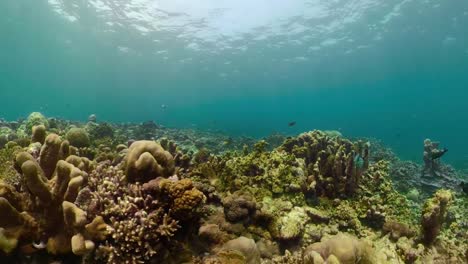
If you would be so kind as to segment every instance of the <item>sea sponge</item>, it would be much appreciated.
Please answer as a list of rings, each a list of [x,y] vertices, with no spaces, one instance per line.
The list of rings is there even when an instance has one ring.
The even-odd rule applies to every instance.
[[[37,125],[32,128],[32,135],[31,142],[33,143],[38,142],[42,144],[44,144],[44,143],[46,136],[46,127],[43,125]]]
[[[70,144],[71,145],[78,148],[88,147],[90,144],[90,140],[88,134],[85,129],[81,128],[72,128],[67,132],[66,137]]]
[[[427,200],[424,206],[422,213],[422,217],[421,224],[422,228],[423,242],[427,245],[432,244],[440,233],[442,226],[446,219],[448,207],[449,207],[453,199],[453,195],[451,191],[442,189],[435,193],[433,197]]]
[[[173,158],[171,154],[163,149],[159,144],[153,141],[136,141],[130,146],[125,160],[126,170],[126,177],[129,182],[147,182],[158,177],[169,177],[175,173],[175,167]]]

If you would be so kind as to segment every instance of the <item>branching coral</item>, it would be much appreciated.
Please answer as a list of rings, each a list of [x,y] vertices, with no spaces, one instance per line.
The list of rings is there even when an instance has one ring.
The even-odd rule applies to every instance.
[[[47,250],[53,254],[62,254],[72,252],[78,255],[86,254],[95,248],[91,240],[97,238],[87,233],[85,227],[87,220],[85,212],[73,204],[78,192],[88,175],[64,160],[59,160],[52,178],[47,178],[43,169],[31,155],[25,152],[20,152],[15,158],[15,167],[22,176],[22,182],[26,191],[25,196],[29,196],[29,204],[19,198],[19,194],[13,192],[11,188],[7,185],[3,187],[1,212],[5,215],[5,223],[0,223],[1,227],[6,228],[5,236],[18,240],[22,238],[22,243],[31,243],[36,239],[47,240]],[[23,230],[28,230],[29,236],[25,238]],[[17,230],[16,237],[12,235],[12,229]],[[50,162],[45,164],[50,167]]]
[[[177,244],[177,239],[173,239],[174,235],[182,229],[181,222],[185,222],[184,227],[189,227],[191,221],[196,220],[191,224],[196,224],[197,215],[196,210],[203,203],[204,195],[195,188],[190,180],[173,180],[159,179],[148,182],[143,186],[138,183],[128,183],[123,171],[116,167],[111,166],[109,162],[101,162],[89,176],[89,189],[81,191],[78,204],[83,204],[90,215],[102,215],[103,219],[108,222],[114,231],[112,236],[99,245],[96,257],[108,263],[146,263],[158,258],[162,258],[172,245]]]
[[[304,159],[307,167],[308,178],[307,185],[309,190],[319,196],[325,196],[333,198],[347,196],[354,194],[358,186],[362,174],[367,168],[369,164],[369,144],[362,142],[358,142],[354,143],[340,137],[330,137],[326,133],[319,131],[314,131],[302,134],[296,138],[289,138],[283,144],[280,149],[288,153],[292,153],[295,157]]]

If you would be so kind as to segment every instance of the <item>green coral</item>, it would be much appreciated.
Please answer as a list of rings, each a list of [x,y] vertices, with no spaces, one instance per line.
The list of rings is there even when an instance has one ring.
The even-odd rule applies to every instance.
[[[67,132],[66,137],[67,139],[72,146],[80,148],[87,147],[90,145],[90,140],[88,134],[85,129],[81,128],[72,128]]]
[[[331,137],[327,133],[320,131],[314,131],[301,134],[295,138],[288,138],[279,149],[287,153],[291,153],[297,158],[303,159],[307,168],[307,191],[317,196],[324,196],[332,198],[341,197],[349,197],[355,193],[359,185],[363,172],[368,168],[369,162],[369,144],[361,141],[353,142],[341,137]]]
[[[32,112],[18,130],[18,133],[20,137],[30,137],[28,136],[32,134],[32,129],[34,126],[43,125],[47,130],[49,127],[49,123],[47,119],[42,113],[38,112]]]

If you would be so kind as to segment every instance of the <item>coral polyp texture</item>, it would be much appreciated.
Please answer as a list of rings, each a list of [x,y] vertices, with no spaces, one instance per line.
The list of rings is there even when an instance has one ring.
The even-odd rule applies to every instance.
[[[117,124],[100,122],[94,115],[85,123],[48,118],[39,113],[32,113],[28,119],[15,123],[3,122],[0,133],[0,261],[7,263],[176,263],[217,264],[245,263],[249,264],[370,263],[467,263],[468,197],[458,188],[435,190],[437,186],[453,186],[439,179],[429,189],[427,182],[432,177],[453,176],[439,158],[443,150],[426,140],[425,164],[403,161],[374,140],[349,140],[336,131],[312,131],[293,137],[274,135],[258,141],[193,130],[166,128],[154,122],[138,124]]]

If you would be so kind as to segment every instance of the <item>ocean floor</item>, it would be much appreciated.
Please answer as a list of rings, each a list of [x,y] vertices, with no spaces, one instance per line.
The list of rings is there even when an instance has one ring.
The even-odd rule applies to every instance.
[[[292,137],[277,134],[261,139],[227,136],[219,133],[185,129],[167,128],[153,122],[118,124],[102,122],[93,115],[84,123],[45,117],[39,113],[32,113],[27,119],[15,121],[0,121],[0,263],[195,263],[199,264],[262,263],[266,264],[369,263],[468,263],[468,201],[466,175],[443,163],[444,150],[429,139],[421,143],[425,151],[421,155],[421,163],[401,160],[383,143],[375,139],[347,139],[336,131],[311,131]]]

